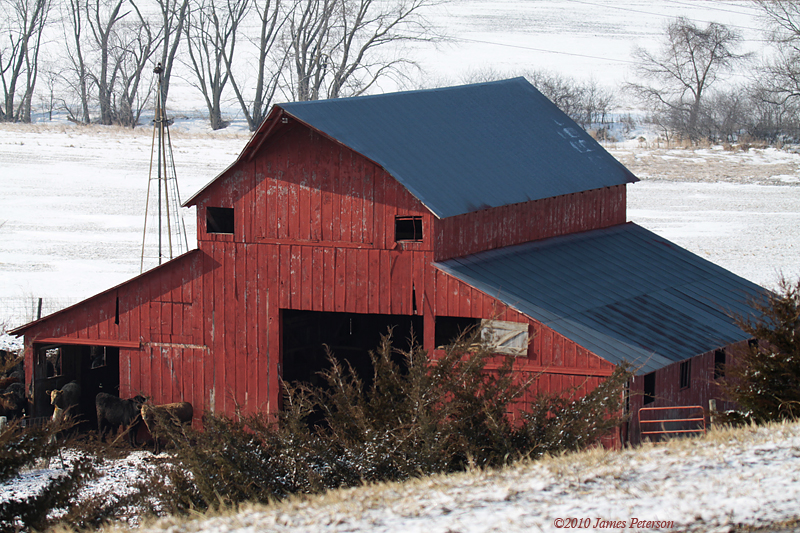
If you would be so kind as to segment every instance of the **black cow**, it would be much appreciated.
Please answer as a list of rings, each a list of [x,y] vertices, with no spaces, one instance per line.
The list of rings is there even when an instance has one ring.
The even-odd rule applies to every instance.
[[[121,426],[128,432],[129,441],[132,446],[136,446],[136,427],[141,420],[140,412],[141,406],[147,399],[140,395],[130,399],[122,399],[107,393],[102,392],[96,395],[96,405],[98,429],[102,440],[104,438],[105,430],[109,428],[115,431]]]
[[[0,392],[0,416],[5,416],[10,419],[22,417],[27,406],[27,400],[25,396],[24,387],[21,383],[13,383]]]

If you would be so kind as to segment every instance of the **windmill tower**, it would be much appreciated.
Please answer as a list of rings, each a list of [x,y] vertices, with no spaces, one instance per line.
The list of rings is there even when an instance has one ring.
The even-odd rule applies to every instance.
[[[181,205],[169,131],[169,124],[166,114],[163,96],[162,79],[163,69],[160,62],[153,71],[158,77],[153,136],[148,183],[140,272],[161,264],[188,251],[188,243]]]

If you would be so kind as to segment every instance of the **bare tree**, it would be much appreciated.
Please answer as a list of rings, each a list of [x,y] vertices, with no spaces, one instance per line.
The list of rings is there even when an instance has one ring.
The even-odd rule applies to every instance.
[[[774,0],[756,0],[764,15],[770,30],[769,37],[775,49],[775,55],[767,61],[763,68],[760,85],[764,91],[764,96],[773,102],[784,103],[788,100],[800,97],[800,3],[794,1]]]
[[[440,0],[298,0],[297,8],[291,11],[287,52],[291,57],[290,82],[292,95],[298,101],[361,95],[385,76],[402,76],[405,67],[413,66],[413,62],[403,55],[401,45],[416,42],[439,40],[432,25],[424,16],[425,9]]]
[[[141,113],[149,98],[153,77],[149,78],[150,84],[142,91],[142,83],[147,84],[144,77],[150,72],[146,68],[159,43],[159,35],[152,30],[150,22],[145,18],[136,3],[130,1],[133,16],[128,17],[120,22],[114,34],[115,39],[111,50],[114,84],[110,87],[112,96],[111,105],[114,123],[123,126],[134,127],[138,124]]]
[[[4,100],[0,112],[0,121],[21,121],[30,122],[31,102],[38,72],[38,60],[42,34],[50,8],[50,0],[0,0],[0,73],[0,79],[2,83]],[[15,104],[15,100],[21,90],[21,101]]]
[[[99,122],[104,125],[117,124],[134,127],[149,96],[141,97],[143,78],[149,74],[147,66],[160,41],[160,33],[152,31],[151,24],[133,0],[88,0],[83,5],[85,18],[89,31],[88,44],[80,44],[84,51],[88,48],[91,52],[91,63],[83,54],[82,63],[88,78],[96,90],[99,107]]]
[[[163,70],[162,77],[162,102],[166,103],[168,95],[171,73],[184,30],[189,8],[189,0],[156,0],[159,6],[161,15],[161,39],[160,61]]]
[[[226,127],[227,123],[222,118],[221,107],[222,95],[229,78],[227,65],[233,61],[239,27],[249,8],[249,0],[225,0],[224,4],[213,0],[193,0],[186,26],[186,35],[190,60],[190,66],[195,76],[193,85],[199,89],[204,97],[209,114],[209,119],[212,129],[216,130]]]
[[[115,26],[129,13],[121,11],[125,0],[87,0],[85,5],[86,11],[86,17],[93,39],[93,43],[99,55],[96,70],[90,72],[97,89],[100,112],[100,123],[104,125],[110,125],[114,123],[114,116],[112,108],[112,90],[119,72],[112,63],[112,50]]]
[[[279,41],[284,24],[288,18],[283,10],[281,0],[265,0],[261,7],[256,6],[255,10],[259,18],[259,37],[252,40],[257,52],[256,62],[254,90],[251,98],[243,93],[242,85],[237,81],[233,66],[233,56],[225,56],[226,66],[232,87],[248,124],[250,131],[255,131],[266,116],[278,88],[281,72],[285,66],[288,56],[279,52]]]
[[[85,59],[85,41],[83,33],[85,26],[84,15],[86,11],[86,0],[68,0],[63,6],[62,19],[65,25],[65,35],[70,35],[66,42],[65,50],[70,63],[68,73],[64,77],[71,95],[77,95],[78,100],[77,109],[65,100],[63,102],[63,107],[67,111],[69,120],[87,125],[90,121],[89,88],[90,81],[89,74]]]
[[[629,88],[649,103],[661,106],[665,115],[691,138],[696,138],[696,131],[704,96],[711,86],[725,73],[731,71],[735,64],[746,56],[736,54],[735,49],[742,39],[738,33],[721,24],[711,23],[704,29],[696,26],[686,18],[681,17],[668,24],[664,44],[657,54],[642,48],[635,49],[634,56],[638,61],[637,72],[648,84],[629,84]]]

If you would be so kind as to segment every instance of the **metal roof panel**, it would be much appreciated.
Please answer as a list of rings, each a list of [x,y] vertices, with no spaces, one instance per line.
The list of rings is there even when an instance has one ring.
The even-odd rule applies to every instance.
[[[484,209],[634,182],[638,179],[588,134],[522,77],[503,81],[454,87],[340,99],[278,104],[285,112],[381,165],[437,216],[442,218]]]
[[[489,294],[564,335],[612,363],[627,361],[642,365],[639,372],[648,372],[749,337],[734,324],[731,313],[738,315],[753,312],[747,301],[766,293],[764,289],[632,223],[609,228],[552,238],[436,263],[437,267]]]

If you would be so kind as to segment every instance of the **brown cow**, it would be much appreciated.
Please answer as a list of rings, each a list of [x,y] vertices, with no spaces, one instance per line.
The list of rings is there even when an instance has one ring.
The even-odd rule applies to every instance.
[[[77,382],[73,381],[63,386],[62,389],[49,391],[51,403],[54,407],[52,418],[54,422],[60,421],[68,410],[79,405],[81,394],[81,390],[80,386]]]
[[[193,408],[190,402],[177,402],[168,404],[156,405],[146,403],[141,406],[141,417],[154,440],[154,453],[159,454],[161,450],[161,444],[160,440],[161,436],[168,437],[171,431],[178,430],[182,432],[183,425],[191,422],[193,415]]]

